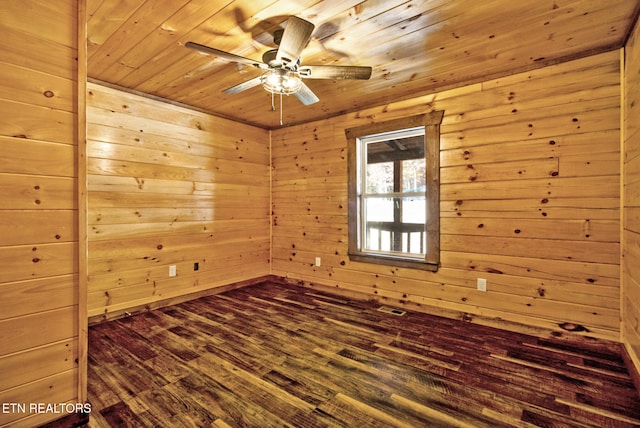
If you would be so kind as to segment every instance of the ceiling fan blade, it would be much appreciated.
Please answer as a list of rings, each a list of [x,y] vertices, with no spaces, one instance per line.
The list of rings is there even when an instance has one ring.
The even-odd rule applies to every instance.
[[[229,61],[237,62],[243,64],[250,65],[259,68],[267,68],[267,65],[261,62],[223,51],[203,45],[193,42],[186,42],[185,47],[225,59]]]
[[[319,101],[319,98],[313,92],[306,84],[302,83],[301,88],[293,94],[305,105],[310,105],[315,103]]]
[[[280,63],[291,63],[295,64],[298,60],[302,51],[308,43],[315,28],[314,24],[300,18],[292,16],[288,20],[277,51],[276,60]]]
[[[224,93],[231,94],[235,94],[246,90],[252,88],[261,84],[261,76],[257,77],[249,80],[229,88],[223,91]]]
[[[321,65],[304,66],[300,68],[300,73],[303,78],[316,79],[344,79],[367,80],[369,79],[372,73],[372,67],[364,66],[343,66]]]

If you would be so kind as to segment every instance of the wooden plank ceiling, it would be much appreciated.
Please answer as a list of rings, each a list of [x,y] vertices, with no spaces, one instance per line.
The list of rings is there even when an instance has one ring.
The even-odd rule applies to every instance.
[[[263,52],[277,47],[273,41],[273,31],[286,26],[287,17],[295,15],[316,25],[311,40],[302,53],[302,65],[361,65],[374,67],[370,80],[304,80],[321,101],[305,107],[293,96],[284,96],[284,125],[301,123],[380,105],[414,96],[506,75],[623,46],[638,12],[639,0],[487,0],[482,2],[466,0],[227,0],[88,0],[88,71],[89,79],[171,100],[239,121],[270,129],[279,127],[279,100],[276,96],[276,111],[271,111],[271,95],[258,85],[238,94],[224,94],[222,90],[260,75],[261,69],[232,62],[185,48],[184,43],[191,41],[260,61]]]

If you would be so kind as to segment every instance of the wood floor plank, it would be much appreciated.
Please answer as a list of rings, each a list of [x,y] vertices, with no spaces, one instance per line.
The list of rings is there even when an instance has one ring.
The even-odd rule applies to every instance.
[[[109,427],[129,427],[133,428],[143,426],[145,425],[142,420],[128,405],[123,402],[121,402],[100,410],[100,414]]]
[[[446,424],[463,428],[477,428],[477,425],[468,423],[446,413],[406,398],[395,394],[392,394],[391,399],[399,405],[403,407],[423,414],[427,417],[429,417]]]
[[[116,320],[102,322],[89,328],[89,399],[93,410],[88,427],[126,426],[137,427],[368,427],[579,427],[598,428],[640,426],[640,400],[624,364],[619,344],[567,334],[541,338],[409,311],[401,317],[378,311],[378,303],[354,300],[296,286],[268,282],[237,289]]]
[[[92,398],[92,405],[99,410],[115,404],[121,401],[118,395],[112,388],[96,371],[96,365],[92,364],[89,364],[88,369],[89,375],[87,376],[93,380],[88,383],[88,393]]]

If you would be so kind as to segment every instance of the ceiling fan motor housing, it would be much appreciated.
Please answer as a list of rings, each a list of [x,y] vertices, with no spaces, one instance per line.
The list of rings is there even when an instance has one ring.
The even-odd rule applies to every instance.
[[[274,43],[279,46],[282,39],[283,33],[284,33],[284,29],[278,29],[276,30],[275,30],[273,35]]]
[[[262,61],[266,64],[270,66],[270,67],[274,65],[275,64],[273,64],[276,58],[277,54],[277,49],[273,49],[267,51],[263,53],[262,57]]]
[[[266,64],[271,68],[282,68],[293,71],[296,71],[301,61],[300,57],[296,61],[286,58],[282,58],[282,63],[277,60],[278,49],[273,49],[267,51],[263,53],[262,57],[262,61]]]

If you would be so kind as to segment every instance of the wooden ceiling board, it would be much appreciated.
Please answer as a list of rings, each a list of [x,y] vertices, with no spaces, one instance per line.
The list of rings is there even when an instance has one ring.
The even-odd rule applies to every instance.
[[[321,100],[306,107],[293,96],[283,97],[283,125],[303,123],[478,82],[622,47],[638,14],[640,0],[490,0],[482,2],[459,0],[226,0],[221,2],[205,0],[88,0],[88,73],[91,80],[161,98],[242,122],[270,129],[279,127],[280,99],[275,97],[276,112],[271,111],[271,95],[258,86],[237,94],[224,94],[223,90],[260,75],[260,69],[231,62],[183,47],[188,40],[259,61],[265,51],[275,48],[272,32],[286,25],[287,18],[294,15],[312,22],[316,26],[311,40],[302,53],[302,65],[353,65],[373,67],[372,78],[366,81],[352,80],[306,79],[306,83]]]

